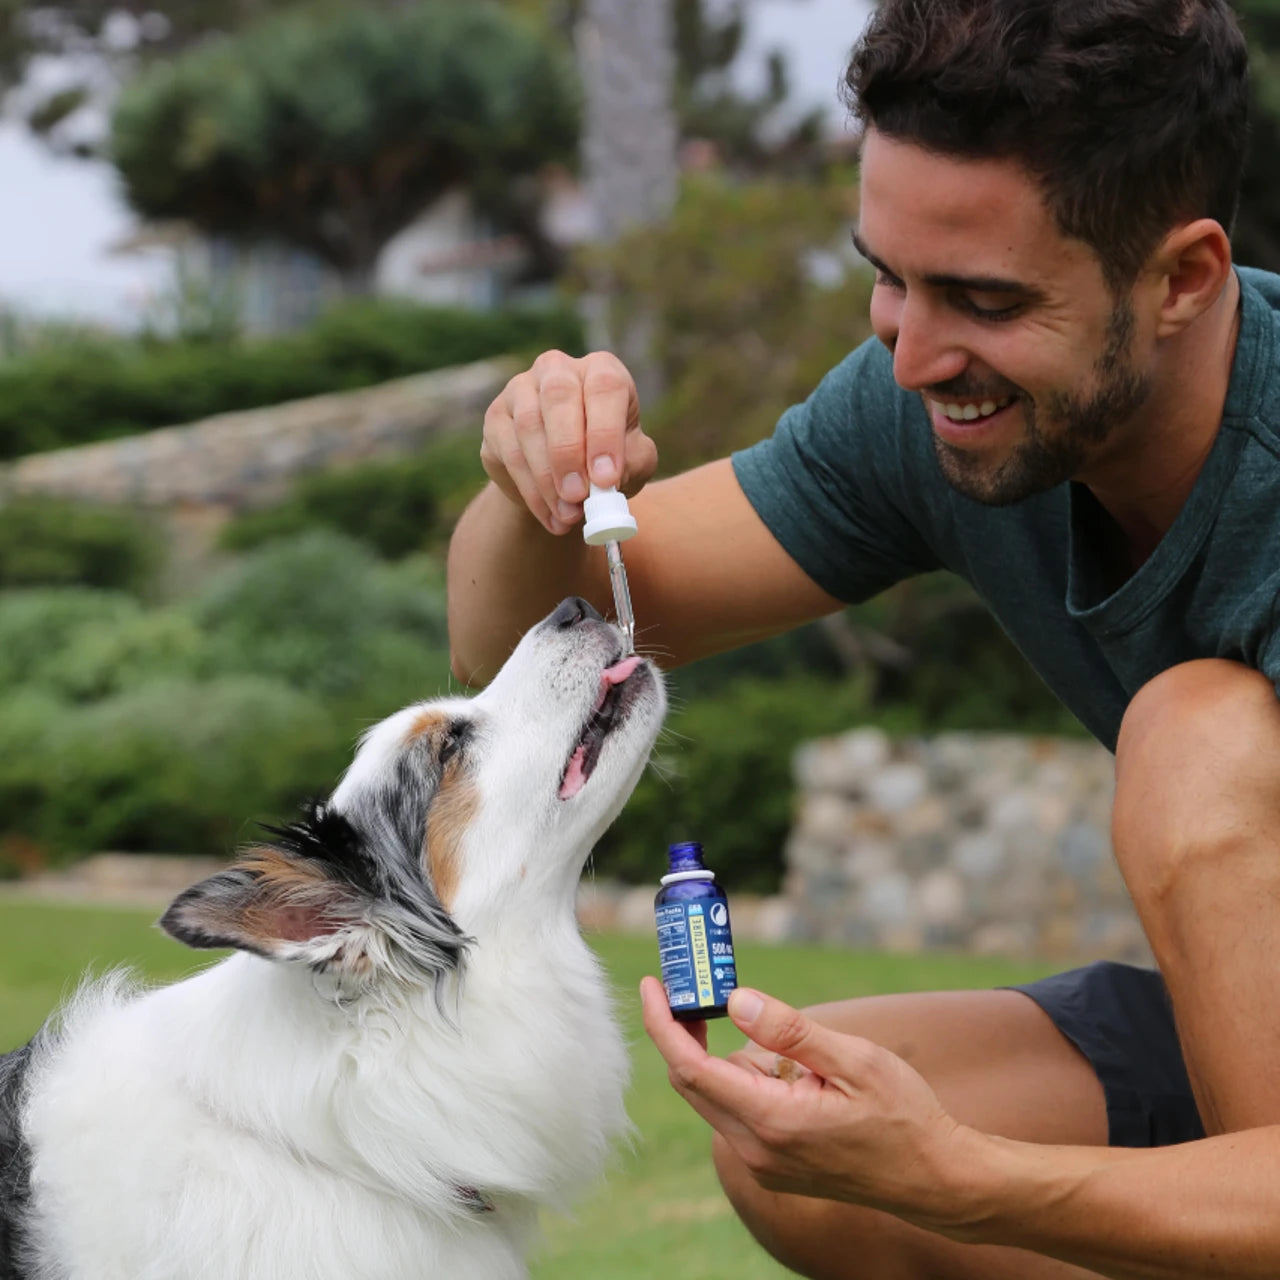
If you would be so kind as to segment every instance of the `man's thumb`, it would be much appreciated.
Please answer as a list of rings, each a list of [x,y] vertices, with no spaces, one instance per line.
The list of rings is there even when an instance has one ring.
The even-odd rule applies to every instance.
[[[849,1040],[822,1026],[788,1004],[750,988],[739,988],[730,994],[728,1008],[731,1019],[756,1045],[791,1059],[823,1077],[847,1074],[848,1065],[838,1051],[836,1042]]]

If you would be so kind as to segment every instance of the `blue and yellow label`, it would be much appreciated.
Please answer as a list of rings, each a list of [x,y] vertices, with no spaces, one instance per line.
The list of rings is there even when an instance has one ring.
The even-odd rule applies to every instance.
[[[724,1010],[729,994],[736,986],[736,970],[727,903],[721,896],[670,902],[656,907],[656,920],[662,976],[670,1007],[676,1012],[692,1012],[700,1009]]]

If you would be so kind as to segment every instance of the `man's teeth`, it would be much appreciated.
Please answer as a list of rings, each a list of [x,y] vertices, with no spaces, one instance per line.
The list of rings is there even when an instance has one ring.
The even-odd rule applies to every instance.
[[[997,401],[987,400],[978,405],[970,404],[963,406],[952,403],[945,404],[935,401],[933,403],[936,409],[948,418],[955,421],[972,421],[982,417],[987,417],[1004,408],[1013,402],[1014,397],[1010,396]]]

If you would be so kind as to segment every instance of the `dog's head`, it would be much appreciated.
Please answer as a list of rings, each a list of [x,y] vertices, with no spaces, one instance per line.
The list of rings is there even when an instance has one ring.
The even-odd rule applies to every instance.
[[[644,768],[666,706],[660,674],[645,658],[623,658],[620,633],[582,600],[570,598],[526,635],[492,684],[474,698],[448,698],[409,706],[370,729],[335,793],[286,828],[268,828],[271,838],[245,850],[232,866],[180,894],[160,921],[170,934],[194,947],[233,947],[366,983],[387,977],[417,984],[456,970],[472,938],[502,929],[506,920],[533,920],[572,910],[575,886],[591,847],[622,807]]]

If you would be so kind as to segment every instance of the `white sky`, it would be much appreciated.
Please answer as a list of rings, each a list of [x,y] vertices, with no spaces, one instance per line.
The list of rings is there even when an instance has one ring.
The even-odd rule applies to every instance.
[[[159,257],[112,257],[109,248],[132,229],[133,219],[119,198],[113,169],[104,163],[54,157],[18,125],[0,123],[0,305],[23,312],[82,318],[120,326],[136,325],[152,299],[166,289],[167,270]],[[796,103],[828,107],[828,125],[838,130],[845,122],[836,92],[845,59],[870,11],[869,0],[755,0],[741,75],[744,85],[760,72],[761,52],[776,45],[787,53]]]

